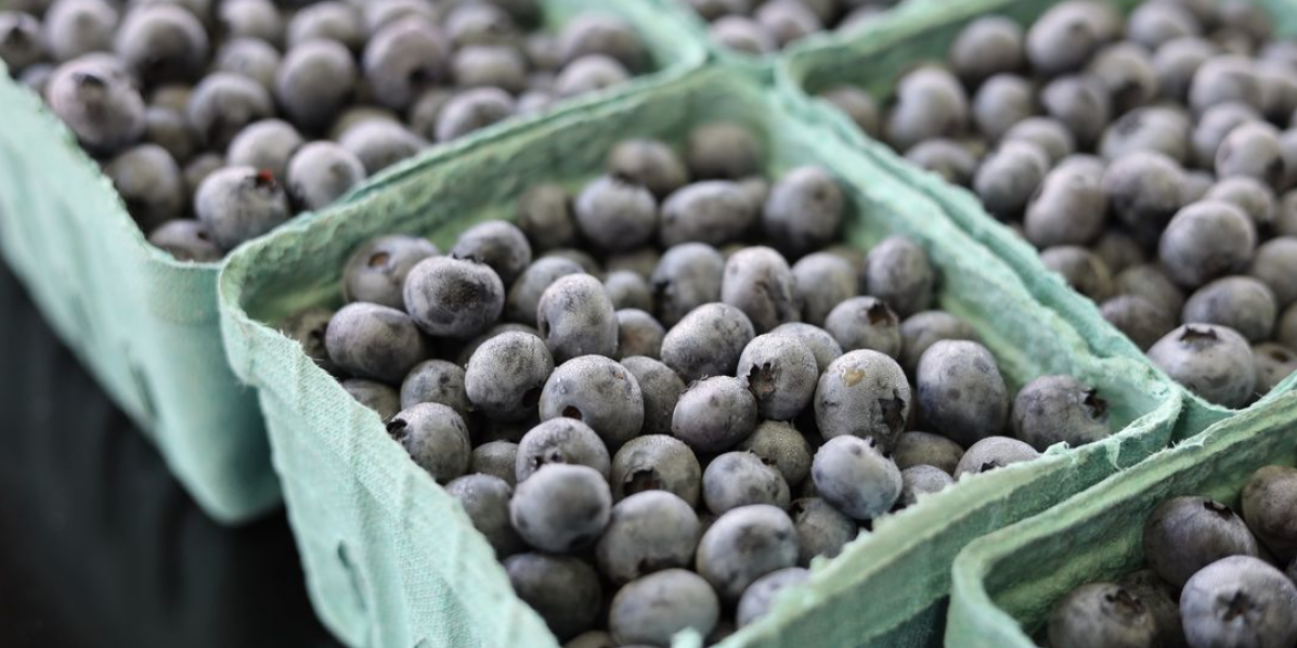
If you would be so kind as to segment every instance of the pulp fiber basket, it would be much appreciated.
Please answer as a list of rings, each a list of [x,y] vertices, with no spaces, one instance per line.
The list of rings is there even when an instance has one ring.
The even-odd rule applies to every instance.
[[[1052,605],[1076,587],[1093,581],[1118,579],[1145,566],[1142,539],[1144,521],[1156,506],[1176,496],[1208,496],[1239,510],[1241,490],[1255,470],[1268,465],[1297,466],[1297,391],[1271,395],[1255,406],[1212,427],[1194,439],[1159,454],[1130,470],[1116,475],[1050,511],[980,539],[960,554],[954,568],[954,586],[946,638],[948,645],[992,648],[1035,647],[1030,637],[1042,632]]]
[[[863,87],[882,105],[890,98],[896,79],[920,63],[943,60],[951,43],[966,24],[985,15],[1004,15],[1026,26],[1060,0],[965,0],[955,3],[942,0],[909,0],[880,18],[849,34],[829,35],[808,39],[781,61],[775,75],[780,88],[794,103],[809,104],[826,113],[823,120],[858,151],[897,175],[939,205],[953,221],[1017,272],[1035,298],[1064,317],[1085,338],[1094,352],[1104,357],[1127,357],[1149,366],[1142,352],[1119,331],[1106,322],[1093,302],[1077,296],[1058,276],[1045,268],[1033,247],[984,210],[974,194],[910,163],[886,145],[865,135],[847,116],[813,95],[844,82]],[[1185,415],[1176,427],[1175,438],[1187,438],[1237,411],[1206,402],[1178,385],[1174,386],[1187,400]],[[1276,34],[1297,35],[1297,3],[1293,0],[1255,0],[1271,14]],[[1131,10],[1138,0],[1105,0],[1123,10]],[[1282,384],[1289,389],[1297,385],[1297,375],[1291,376]]]
[[[1057,314],[1035,302],[1020,278],[943,216],[934,204],[788,107],[783,99],[738,69],[709,67],[647,92],[638,92],[500,135],[492,141],[465,142],[416,163],[357,194],[341,208],[300,220],[236,252],[220,278],[223,331],[235,373],[258,389],[292,523],[306,567],[311,598],[331,631],[352,646],[556,646],[540,619],[515,597],[489,546],[450,497],[389,438],[378,415],[357,403],[271,324],[301,307],[340,304],[340,270],[353,249],[373,236],[391,232],[425,235],[446,248],[458,232],[483,219],[512,217],[517,199],[533,183],[556,180],[574,188],[600,173],[609,148],[623,138],[652,137],[680,146],[693,126],[725,119],[745,125],[763,140],[768,172],[776,176],[798,165],[820,164],[839,178],[852,205],[847,239],[861,250],[890,234],[905,234],[924,247],[942,275],[939,304],[975,327],[998,360],[1012,389],[1042,374],[1067,373],[1094,385],[1110,403],[1116,435],[1082,449],[1053,448],[1042,459],[972,477],[904,512],[881,520],[834,561],[815,564],[810,585],[784,601],[778,612],[731,637],[726,646],[930,645],[940,640],[950,565],[959,549],[972,539],[1042,510],[1167,446],[1182,403],[1174,390],[1148,367],[1123,357],[1099,358]],[[679,646],[697,645],[698,637],[682,637]]]
[[[148,244],[108,180],[57,118],[0,68],[0,251],[64,342],[73,349],[117,403],[151,436],[178,479],[211,517],[229,523],[244,521],[280,502],[280,489],[270,463],[263,423],[252,392],[239,384],[228,368],[219,330],[215,282],[221,264],[180,262]],[[682,16],[664,0],[606,3],[595,0],[543,0],[546,22],[553,28],[585,9],[618,14],[637,27],[651,50],[658,72],[609,91],[577,100],[577,106],[655,83],[701,65],[707,53],[701,43],[682,38]],[[488,138],[506,126],[501,125],[469,137]]]

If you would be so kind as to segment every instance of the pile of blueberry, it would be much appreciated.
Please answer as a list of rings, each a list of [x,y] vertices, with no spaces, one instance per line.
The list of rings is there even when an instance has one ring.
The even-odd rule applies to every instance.
[[[1132,574],[1119,583],[1098,582],[1081,586],[1055,605],[1048,624],[1049,645],[1053,648],[1215,648],[1224,647],[1289,648],[1297,644],[1297,506],[1297,469],[1270,465],[1255,472],[1242,492],[1242,517],[1224,505],[1204,497],[1179,497],[1163,503],[1145,521],[1143,547],[1149,569]],[[1287,566],[1286,573],[1273,565]]]
[[[1139,4],[1124,22],[1113,6],[1090,0],[1073,0],[1053,6],[1025,31],[1015,21],[994,15],[973,21],[952,42],[946,63],[915,68],[898,81],[894,98],[882,109],[858,87],[832,87],[822,96],[848,113],[863,130],[882,139],[913,162],[975,192],[990,213],[1009,222],[1074,289],[1101,304],[1102,314],[1170,375],[1206,400],[1230,407],[1243,407],[1297,369],[1297,124],[1297,42],[1270,40],[1270,22],[1257,4],[1240,0],[1154,0]]]
[[[848,29],[875,18],[895,4],[899,0],[675,0],[687,4],[701,17],[710,23],[709,31],[714,40],[733,50],[751,54],[763,54],[777,51],[806,36],[830,29]]]
[[[582,647],[628,643],[666,646],[674,632],[690,627],[715,640],[765,614],[778,590],[806,579],[811,558],[835,556],[875,519],[970,475],[1033,458],[1054,443],[1086,444],[1110,435],[1106,402],[1092,389],[1067,376],[1043,376],[1024,387],[1013,400],[994,358],[966,323],[933,307],[937,278],[922,247],[903,237],[887,238],[863,256],[838,242],[850,207],[838,180],[818,166],[796,167],[771,182],[764,178],[762,144],[734,123],[712,122],[691,131],[682,154],[660,140],[621,141],[608,154],[606,172],[574,193],[552,183],[530,187],[517,204],[517,223],[487,220],[464,231],[446,256],[426,239],[398,234],[376,238],[359,246],[343,270],[343,308],[309,308],[280,326],[359,401],[380,413],[392,437],[461,503],[498,553],[520,597],[536,608],[559,638]]]
[[[301,210],[323,208],[361,180],[437,142],[447,141],[512,116],[540,112],[559,99],[617,84],[651,67],[649,52],[632,26],[597,12],[574,17],[557,35],[535,31],[541,15],[536,0],[346,0],[274,2],[267,0],[21,0],[0,13],[0,55],[13,75],[37,92],[98,160],[150,241],[182,260],[215,261],[240,243],[269,231]]]

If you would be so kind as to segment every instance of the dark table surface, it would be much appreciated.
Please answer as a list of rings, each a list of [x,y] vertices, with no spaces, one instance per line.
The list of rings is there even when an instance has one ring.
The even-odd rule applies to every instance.
[[[338,645],[316,620],[308,601],[299,560],[283,511],[238,529],[222,528],[205,517],[170,474],[155,449],[107,397],[50,330],[8,268],[0,262],[0,646],[11,648],[154,647],[292,647],[331,648]]]

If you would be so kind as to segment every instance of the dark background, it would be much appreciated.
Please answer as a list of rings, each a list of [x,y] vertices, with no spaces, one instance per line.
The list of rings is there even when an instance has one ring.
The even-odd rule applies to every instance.
[[[111,402],[47,326],[8,268],[0,263],[0,646],[11,648],[154,647],[290,647],[333,648],[337,645],[315,618],[308,601],[299,560],[283,511],[238,529],[225,529],[208,520],[171,476],[153,446]]]

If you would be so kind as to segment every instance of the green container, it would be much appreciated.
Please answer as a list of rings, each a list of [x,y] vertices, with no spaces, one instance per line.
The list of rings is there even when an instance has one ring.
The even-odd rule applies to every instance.
[[[0,253],[12,267],[63,341],[72,348],[113,398],[156,443],[172,471],[209,515],[225,523],[242,522],[277,505],[281,497],[256,399],[229,371],[219,330],[216,285],[220,264],[181,263],[150,245],[129,216],[111,184],[56,117],[0,67]],[[542,0],[547,25],[555,28],[586,8],[616,14],[637,26],[649,46],[659,72],[568,105],[584,105],[679,76],[703,63],[707,52],[701,42],[687,38],[682,15],[668,0],[609,3],[592,0]],[[510,127],[507,122],[470,137],[487,140]]]
[[[338,209],[306,218],[236,252],[221,275],[222,324],[235,374],[258,389],[292,523],[306,566],[311,597],[326,625],[352,646],[556,646],[540,619],[516,599],[490,548],[451,499],[388,438],[378,415],[357,404],[291,340],[267,325],[302,307],[340,303],[340,270],[353,248],[374,235],[396,232],[424,235],[445,246],[464,228],[486,218],[512,218],[517,199],[533,182],[557,181],[574,187],[601,172],[608,148],[625,137],[657,137],[679,146],[693,127],[714,120],[735,120],[761,135],[772,175],[802,164],[820,164],[839,177],[854,208],[847,239],[862,249],[890,234],[906,234],[925,248],[942,275],[939,304],[977,328],[1014,389],[1042,374],[1067,373],[1095,385],[1110,404],[1119,435],[1075,451],[1056,446],[1042,459],[970,478],[900,514],[885,518],[836,560],[815,564],[810,586],[786,600],[776,613],[733,636],[726,646],[844,645],[871,642],[887,645],[932,644],[940,640],[950,563],[967,542],[1055,504],[1166,446],[1183,404],[1174,389],[1148,367],[1125,358],[1100,358],[1058,315],[1036,302],[1016,274],[944,217],[934,204],[803,116],[776,93],[739,70],[722,66],[700,70],[670,84],[576,111],[485,142],[468,142],[424,159],[363,192]],[[684,637],[681,646],[696,645],[698,637]]]
[[[947,645],[986,648],[1035,647],[1030,637],[1042,632],[1052,605],[1074,588],[1090,582],[1116,579],[1144,567],[1142,532],[1145,520],[1155,507],[1173,497],[1195,495],[1211,497],[1238,510],[1242,488],[1257,469],[1267,465],[1297,466],[1297,391],[1271,395],[1247,411],[1215,425],[1191,441],[1165,451],[1129,471],[1114,476],[1048,512],[979,539],[960,554],[953,569],[954,586],[946,638]]]
[[[1092,300],[1076,297],[1059,276],[1045,269],[1033,247],[984,210],[975,195],[909,163],[886,145],[866,136],[847,116],[814,95],[843,82],[862,87],[883,105],[891,96],[896,80],[919,63],[944,60],[950,44],[966,24],[985,15],[1004,15],[1026,26],[1061,0],[965,0],[955,3],[944,0],[909,0],[879,19],[850,34],[828,35],[806,40],[781,61],[775,75],[778,86],[794,103],[807,104],[825,113],[824,121],[856,149],[882,167],[906,179],[909,184],[940,206],[953,221],[1017,272],[1033,295],[1042,303],[1060,314],[1081,333],[1095,353],[1104,357],[1127,357],[1148,365],[1143,353],[1119,331],[1107,323]],[[1184,416],[1177,426],[1175,438],[1187,438],[1237,411],[1212,404],[1176,386],[1188,401]],[[1276,33],[1297,36],[1297,3],[1293,0],[1257,0],[1273,16]],[[1125,11],[1137,6],[1138,0],[1106,0]],[[1296,374],[1283,383],[1288,389],[1297,384]]]

